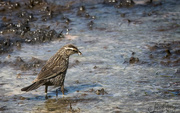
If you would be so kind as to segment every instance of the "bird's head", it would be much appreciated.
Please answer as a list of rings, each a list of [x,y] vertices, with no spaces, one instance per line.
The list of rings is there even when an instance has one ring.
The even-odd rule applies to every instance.
[[[76,53],[80,55],[82,55],[82,54],[78,49],[77,47],[71,44],[67,44],[69,45],[65,45],[63,48],[65,51],[67,55],[71,55]]]

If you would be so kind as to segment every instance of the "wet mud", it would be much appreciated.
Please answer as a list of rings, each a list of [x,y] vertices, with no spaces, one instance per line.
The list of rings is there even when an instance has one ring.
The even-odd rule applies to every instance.
[[[49,100],[45,101],[45,105],[44,106],[40,106],[37,108],[36,108],[38,112],[57,112],[61,113],[65,112],[70,113],[74,112],[77,113],[83,112],[81,110],[81,108],[74,108],[73,106],[77,104],[78,103],[86,103],[96,101],[101,101],[95,98],[83,99],[85,98],[60,98],[58,99],[47,99]]]
[[[0,112],[30,112],[34,113],[41,112],[66,112],[70,113],[91,112],[110,112],[114,113],[123,112],[180,112],[180,92],[179,88],[180,84],[180,49],[179,30],[180,26],[179,19],[179,1],[163,0],[100,0],[96,1],[88,0],[81,1],[33,0],[29,0],[25,1],[21,0],[12,1],[0,0],[0,84]],[[25,86],[31,84],[36,77],[42,67],[51,56],[61,47],[68,43],[72,43],[78,46],[83,55],[80,57],[75,55],[70,58],[70,62],[65,84],[65,96],[63,96],[59,89],[51,88],[47,95],[44,92],[44,86],[31,92],[21,92],[20,89]]]

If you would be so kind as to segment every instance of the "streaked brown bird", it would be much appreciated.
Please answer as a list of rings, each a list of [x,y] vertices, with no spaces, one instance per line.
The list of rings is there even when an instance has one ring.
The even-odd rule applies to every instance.
[[[66,45],[59,49],[56,54],[51,57],[42,68],[40,72],[37,77],[30,86],[25,87],[20,90],[23,91],[29,91],[34,90],[38,88],[43,85],[45,85],[45,92],[46,94],[48,90],[48,86],[60,86],[63,94],[64,96],[64,82],[66,73],[68,68],[69,60],[70,55],[71,55],[76,53],[80,55],[82,54],[78,49],[77,47],[71,44],[67,45]]]

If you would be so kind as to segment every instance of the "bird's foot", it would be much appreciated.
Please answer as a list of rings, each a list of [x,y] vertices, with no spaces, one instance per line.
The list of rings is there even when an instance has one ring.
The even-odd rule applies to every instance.
[[[64,93],[67,93],[68,91],[67,89],[64,89]],[[63,92],[62,92],[63,93]],[[64,94],[63,94],[64,95]]]
[[[58,97],[58,90],[56,88],[56,97]]]
[[[46,101],[48,99],[48,95],[46,93],[45,97]]]

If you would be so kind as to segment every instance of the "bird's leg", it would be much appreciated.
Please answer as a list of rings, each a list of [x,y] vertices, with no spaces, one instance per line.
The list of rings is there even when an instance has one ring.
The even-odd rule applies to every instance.
[[[64,83],[61,87],[61,91],[64,96]]]
[[[47,94],[48,89],[48,85],[45,85],[45,93]]]
[[[48,87],[49,86],[45,85],[45,99],[48,99],[47,93],[48,89]]]
[[[45,98],[47,101],[48,97],[47,94],[46,94]]]

